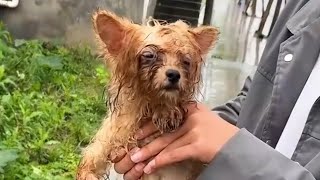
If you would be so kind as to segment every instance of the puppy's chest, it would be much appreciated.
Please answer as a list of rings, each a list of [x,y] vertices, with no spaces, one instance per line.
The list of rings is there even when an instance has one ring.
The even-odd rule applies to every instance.
[[[140,120],[141,125],[151,120],[158,130],[162,132],[170,132],[174,131],[180,127],[181,127],[184,122],[185,117],[185,113],[184,109],[178,106],[170,106],[166,107],[163,107],[145,108],[142,118]]]
[[[181,162],[161,168],[152,174],[148,175],[144,174],[141,179],[142,180],[195,180],[201,171],[203,170],[204,166],[202,163],[189,160]],[[161,135],[160,131],[159,133],[154,134],[143,140],[138,142],[138,147],[142,147],[148,144]],[[148,160],[149,161],[152,159]]]

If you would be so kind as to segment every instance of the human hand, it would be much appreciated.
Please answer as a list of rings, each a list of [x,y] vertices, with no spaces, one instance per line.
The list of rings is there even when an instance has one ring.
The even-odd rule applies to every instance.
[[[140,149],[135,149],[116,164],[116,170],[121,171],[124,175],[124,180],[138,180],[143,173],[149,174],[161,167],[177,162],[190,159],[197,160],[205,163],[209,163],[224,145],[239,129],[222,119],[213,112],[201,104],[197,104],[197,108],[193,105],[188,106],[188,113],[186,121],[182,127],[173,133],[164,134],[147,145]],[[142,128],[137,135],[137,139],[143,139],[156,132],[156,128],[150,123],[143,127]],[[155,157],[146,165],[145,161],[153,157]]]

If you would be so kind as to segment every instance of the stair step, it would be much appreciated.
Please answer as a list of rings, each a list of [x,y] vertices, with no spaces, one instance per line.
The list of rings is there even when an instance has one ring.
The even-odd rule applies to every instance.
[[[195,3],[201,3],[203,1],[201,0],[179,0],[182,1]]]
[[[190,25],[195,26],[199,25],[198,24],[198,20],[200,13],[201,4],[202,0],[157,0],[157,1],[154,13],[154,17],[155,19],[164,20],[168,22],[173,22],[178,20],[182,20],[187,21]]]
[[[181,15],[181,16],[197,18],[199,17],[199,12],[200,14],[199,10],[190,9],[186,8],[178,7],[179,6],[174,7],[165,5],[159,5],[157,8],[157,12],[166,13],[166,14]]]
[[[157,5],[164,5],[174,7],[186,8],[189,9],[200,10],[201,5],[201,1],[197,2],[198,1],[184,0],[158,0]]]
[[[186,21],[192,25],[195,26],[198,24],[198,18],[189,17],[177,15],[169,14],[159,12],[154,15],[155,17],[153,18],[160,20],[164,20],[170,23],[170,22],[174,22],[178,20],[182,20]]]

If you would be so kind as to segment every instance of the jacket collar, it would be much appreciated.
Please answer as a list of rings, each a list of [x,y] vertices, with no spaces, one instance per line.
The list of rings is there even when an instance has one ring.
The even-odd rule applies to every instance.
[[[287,27],[292,34],[296,34],[297,33],[302,29],[306,27],[313,22],[319,18],[320,18],[320,0],[311,0],[305,4],[297,13],[290,18],[286,24]]]

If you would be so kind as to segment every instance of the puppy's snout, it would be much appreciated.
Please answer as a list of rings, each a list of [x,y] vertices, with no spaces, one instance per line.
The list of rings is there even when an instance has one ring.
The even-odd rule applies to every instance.
[[[166,71],[166,75],[167,77],[169,82],[173,84],[177,83],[179,80],[181,76],[180,75],[179,71],[173,69],[169,69]]]

